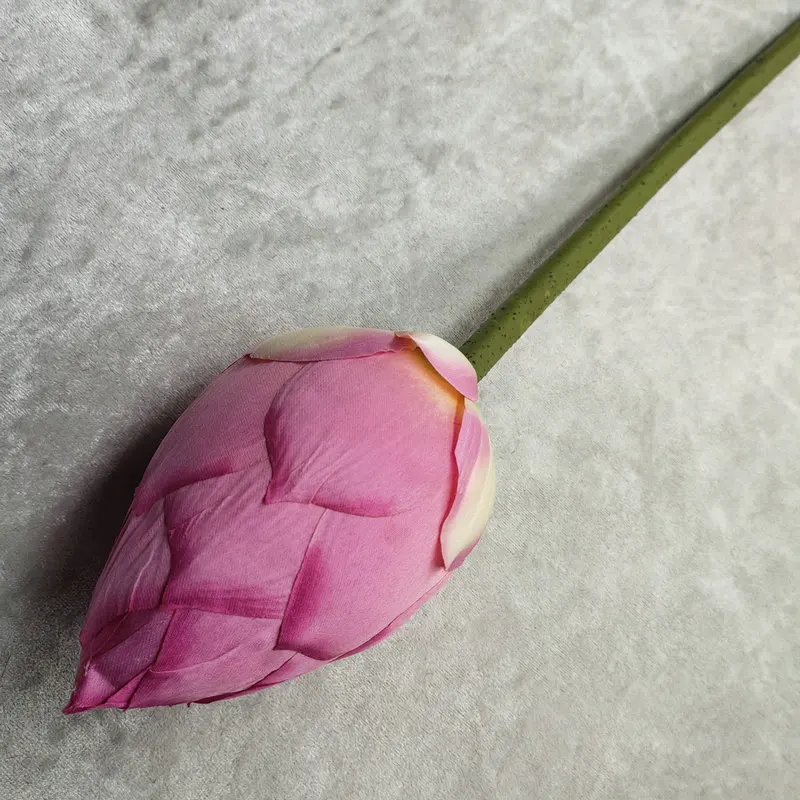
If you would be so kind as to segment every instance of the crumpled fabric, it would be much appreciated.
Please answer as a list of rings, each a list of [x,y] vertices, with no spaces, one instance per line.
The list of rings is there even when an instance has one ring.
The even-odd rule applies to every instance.
[[[80,637],[81,653],[74,691],[65,713],[101,708],[133,708],[227,699],[277,684],[376,644],[398,628],[448,581],[483,533],[494,498],[494,469],[488,435],[477,407],[477,380],[471,365],[457,349],[433,335],[363,329],[335,328],[306,330],[270,339],[223,371],[175,423],[150,462],[93,595]]]

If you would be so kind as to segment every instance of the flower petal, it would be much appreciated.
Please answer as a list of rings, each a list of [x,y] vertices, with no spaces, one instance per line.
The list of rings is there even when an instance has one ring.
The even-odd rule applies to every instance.
[[[280,619],[307,546],[324,509],[289,503],[268,505],[263,502],[265,486],[258,466],[229,478],[230,482],[224,500],[187,519],[171,531],[172,566],[169,581],[162,599],[167,606],[180,606],[241,616]],[[209,489],[199,484],[179,490],[174,494],[203,493]],[[172,500],[171,495],[167,498],[168,510]]]
[[[398,336],[406,336],[414,341],[437,372],[460,393],[472,401],[476,401],[478,394],[477,375],[472,365],[464,355],[454,346],[448,342],[432,334],[410,332],[412,333],[398,333]]]
[[[103,646],[98,652],[85,658],[79,671],[75,691],[65,711],[69,713],[96,708],[127,708],[195,702],[241,693],[261,682],[286,662],[292,654],[273,650],[281,622],[197,611],[192,609],[159,609],[152,611],[131,613],[112,623],[100,636]]]
[[[213,380],[203,393],[194,401],[168,432],[148,466],[134,499],[134,511],[138,514],[144,513],[154,501],[184,486],[235,472],[267,460],[263,431],[263,420],[272,400],[284,383],[301,369],[297,364],[269,364],[245,358],[235,362]]]
[[[393,353],[418,347],[431,365],[452,387],[473,401],[478,399],[478,378],[472,365],[457,347],[431,333],[417,333],[410,331],[386,331],[370,328],[331,327],[327,328],[307,328],[275,336],[263,342],[250,353],[251,358],[275,361],[331,361],[348,358],[361,358],[382,353]]]
[[[322,661],[308,657],[300,653],[295,653],[290,659],[264,679],[259,686],[259,688],[275,685],[295,678],[314,670],[328,663],[328,661]]]
[[[458,483],[452,506],[442,527],[441,540],[442,555],[447,569],[452,570],[459,566],[482,534],[489,519],[495,496],[495,471],[488,434],[476,404],[466,400],[462,422],[455,451],[458,474]]]
[[[326,510],[315,532],[292,590],[277,643],[280,649],[295,650],[313,659],[324,661],[340,657],[358,648],[375,637],[439,582],[444,575],[438,541],[438,514],[435,508],[422,508],[408,514],[383,518],[366,518]]]
[[[158,605],[170,569],[170,555],[163,518],[163,503],[157,502],[142,517],[129,513],[95,588],[79,640],[87,646],[110,621],[130,612],[152,609]]]
[[[339,327],[323,327],[298,330],[276,336],[264,341],[250,353],[251,358],[278,361],[303,362],[357,358],[385,352],[393,352],[412,347],[411,343],[398,338],[391,331],[363,328]]]
[[[195,702],[242,692],[262,680],[286,661],[290,654],[273,650],[280,624],[278,620],[268,620],[211,613],[189,609],[176,610],[156,660],[145,674],[129,702],[131,707],[145,707]]]
[[[112,622],[98,635],[103,647],[95,651],[89,649],[83,653],[73,694],[64,712],[72,713],[96,708],[109,707],[116,708],[125,707],[126,699],[119,696],[119,690],[134,683],[155,660],[172,617],[173,611],[157,610],[131,612]]]
[[[435,370],[459,392],[473,401],[477,400],[477,376],[471,364],[458,349],[446,341],[432,334],[403,331],[394,332],[376,329],[343,327],[327,327],[303,329],[276,336],[264,341],[250,353],[251,358],[277,361],[306,362],[359,358],[386,352],[396,352],[417,346]]]
[[[374,517],[405,512],[416,506],[432,503],[443,491],[451,491],[456,481],[452,454],[460,396],[433,372],[417,350],[338,362],[322,362],[308,365],[277,395],[264,424],[274,474],[266,495],[267,502],[310,503],[348,513]]]

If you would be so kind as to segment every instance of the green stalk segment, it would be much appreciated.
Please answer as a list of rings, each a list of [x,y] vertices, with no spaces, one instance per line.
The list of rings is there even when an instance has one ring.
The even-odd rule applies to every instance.
[[[636,215],[673,175],[800,54],[800,19],[798,19],[693,114],[623,183],[610,200],[601,207],[546,260],[521,287],[512,294],[460,348],[474,366],[480,380],[554,300]]]

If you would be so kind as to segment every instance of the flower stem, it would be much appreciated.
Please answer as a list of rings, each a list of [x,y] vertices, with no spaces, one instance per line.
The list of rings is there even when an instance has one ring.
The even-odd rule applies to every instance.
[[[701,106],[652,154],[622,184],[612,197],[570,236],[486,321],[460,348],[476,369],[480,380],[555,299],[647,203],[676,172],[800,54],[800,19],[797,19],[777,38]]]

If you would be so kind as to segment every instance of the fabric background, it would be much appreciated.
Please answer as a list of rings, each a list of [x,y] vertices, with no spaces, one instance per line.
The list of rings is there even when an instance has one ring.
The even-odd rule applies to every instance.
[[[78,655],[77,634],[92,588],[144,466],[169,425],[212,375],[264,336],[300,326],[335,323],[429,330],[458,343],[654,142],[800,11],[798,0],[455,2],[352,0],[287,3],[230,0],[38,3],[4,0],[0,6],[0,496],[0,796],[20,800],[91,798],[404,798],[794,798],[800,795],[800,436],[800,65],[793,66],[689,165],[580,277],[482,383],[482,404],[497,456],[499,497],[490,530],[451,585],[393,638],[368,652],[267,692],[213,706],[62,716]]]

